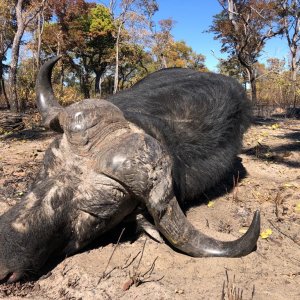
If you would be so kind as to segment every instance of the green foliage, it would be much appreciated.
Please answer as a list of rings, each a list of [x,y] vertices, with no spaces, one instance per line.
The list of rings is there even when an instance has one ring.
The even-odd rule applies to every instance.
[[[208,71],[204,64],[205,60],[205,56],[195,53],[192,48],[187,45],[184,41],[175,41],[173,35],[172,37],[171,31],[175,24],[175,21],[171,19],[168,19],[159,21],[160,30],[154,34],[154,44],[151,50],[154,55],[156,59],[156,69],[168,67],[180,67],[196,69],[202,71]]]
[[[176,22],[171,19],[158,21],[160,30],[154,32],[155,24],[152,18],[158,7],[157,2],[153,0],[114,1],[115,7],[112,11],[104,5],[84,0],[48,0],[45,8],[40,15],[32,20],[26,30],[32,35],[32,39],[22,45],[27,56],[20,57],[18,68],[18,86],[19,102],[26,102],[26,106],[35,106],[35,100],[34,86],[37,70],[36,66],[45,61],[48,57],[58,54],[63,56],[55,68],[53,74],[53,87],[60,100],[64,105],[90,96],[93,89],[96,95],[110,93],[112,89],[116,65],[116,38],[120,28],[120,34],[118,42],[119,58],[118,74],[119,84],[119,89],[127,88],[148,74],[157,70],[164,66],[160,57],[164,57],[168,67],[186,67],[206,71],[204,56],[195,52],[183,41],[175,41],[171,32]],[[12,26],[15,21],[15,16],[11,14],[14,4],[8,0],[2,0],[0,4],[0,37],[7,45],[11,44],[15,31],[14,27],[8,27],[8,19]],[[25,2],[28,8],[38,5],[41,1],[35,0]],[[39,41],[40,35],[42,39],[41,48]],[[100,90],[100,82],[103,82]]]
[[[109,9],[102,5],[97,5],[96,7],[91,9],[90,12],[90,21],[89,32],[94,36],[100,36],[109,32],[113,32],[115,29],[112,17],[110,13]]]
[[[217,68],[218,68],[219,73],[236,78],[238,80],[242,83],[243,83],[248,80],[246,78],[245,70],[241,64],[240,63],[236,56],[233,56],[227,59],[221,59],[218,64]]]
[[[119,71],[120,78],[119,85],[119,89],[129,88],[132,85],[152,71],[152,72],[156,69],[152,68],[153,62],[151,55],[142,48],[141,46],[129,43],[122,43],[120,50],[120,62],[119,66],[120,72]]]

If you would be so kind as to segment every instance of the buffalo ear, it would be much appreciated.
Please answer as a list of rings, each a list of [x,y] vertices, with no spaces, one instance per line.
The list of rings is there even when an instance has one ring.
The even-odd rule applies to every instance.
[[[53,68],[56,63],[61,57],[60,56],[56,56],[49,60],[41,67],[37,77],[36,84],[36,103],[39,111],[42,117],[42,121],[44,126],[49,128],[57,132],[64,132],[58,118],[59,113],[65,109],[61,106],[58,102],[54,94],[51,81],[51,77]]]

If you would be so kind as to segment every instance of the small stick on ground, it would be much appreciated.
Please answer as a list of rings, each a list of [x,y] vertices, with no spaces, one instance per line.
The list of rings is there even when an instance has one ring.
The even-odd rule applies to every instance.
[[[233,176],[233,201],[236,201],[234,202],[238,201],[238,190],[239,176],[239,172],[238,170],[237,177],[236,179],[234,175]]]
[[[137,265],[135,269],[138,270],[142,259],[143,257],[145,247],[147,239],[145,239],[143,246],[141,255]]]
[[[272,221],[270,220],[267,221],[273,226],[274,230],[275,229],[281,234],[289,239],[297,245],[300,246],[300,243],[296,240],[279,229],[278,226],[274,225]]]
[[[139,255],[141,252],[142,251],[138,251],[138,252],[129,262],[129,258],[130,260],[131,254],[126,261],[124,267],[123,265],[122,269],[125,269],[129,267],[135,260]]]
[[[164,277],[164,275],[160,277],[161,278],[155,279],[144,280],[140,283],[158,282],[161,281]]]
[[[283,220],[279,215],[279,207],[283,202],[283,197],[282,199],[281,194],[279,191],[276,195],[275,200],[274,198],[275,208],[275,214],[278,222],[282,221]]]
[[[148,275],[149,277],[152,273],[154,269],[156,261],[158,258],[158,256],[157,256],[152,263],[150,267],[146,272],[141,275],[143,277],[149,273],[149,275]]]
[[[124,284],[122,288],[123,291],[126,291],[130,289],[133,285],[138,286],[144,283],[151,282],[157,282],[163,279],[164,275],[157,279],[154,279],[150,278],[154,270],[156,261],[157,261],[158,257],[156,257],[149,268],[143,273],[142,273],[138,271],[142,260],[146,244],[147,239],[145,239],[142,250],[133,258],[128,266],[136,259],[139,254],[141,254],[139,260],[137,264],[133,269],[133,271],[131,275],[129,271],[129,280],[127,280]]]
[[[237,288],[235,285],[235,276],[234,274],[232,282],[229,278],[228,271],[229,270],[225,269],[226,278],[223,283],[222,289],[221,300],[242,300],[243,298],[243,289]],[[253,285],[252,293],[251,296],[251,300],[255,299],[254,298],[255,290],[255,286]]]
[[[255,292],[255,285],[253,285],[252,293],[251,296],[251,300],[255,299],[254,298]]]
[[[113,268],[110,272],[106,273],[106,271],[115,252],[117,247],[118,247],[120,240],[125,230],[125,228],[123,228],[117,241],[116,245],[115,245],[109,258],[105,268],[102,275],[99,280],[98,283],[99,284],[101,280],[111,273],[115,268]]]

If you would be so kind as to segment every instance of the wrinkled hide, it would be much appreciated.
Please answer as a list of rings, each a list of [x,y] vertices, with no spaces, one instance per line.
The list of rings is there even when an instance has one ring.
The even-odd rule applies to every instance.
[[[217,183],[233,165],[234,160],[240,149],[243,134],[249,125],[251,112],[249,103],[242,88],[234,79],[211,73],[201,73],[186,69],[166,69],[151,74],[128,90],[118,93],[107,100],[87,99],[65,108],[61,107],[54,95],[51,84],[51,72],[58,58],[53,58],[41,68],[37,81],[37,104],[45,126],[63,134],[55,139],[46,152],[43,166],[34,185],[19,204],[0,217],[0,280],[14,282],[31,272],[37,272],[52,253],[70,254],[76,252],[118,224],[126,217],[135,216],[140,225],[158,240],[162,240],[156,230],[175,248],[182,252],[195,257],[213,256],[238,257],[249,254],[254,248],[259,235],[260,225],[259,211],[255,213],[252,223],[246,234],[237,240],[229,242],[215,240],[196,230],[187,220],[178,203],[189,202]],[[145,210],[152,216],[154,224],[150,224],[142,215]]]

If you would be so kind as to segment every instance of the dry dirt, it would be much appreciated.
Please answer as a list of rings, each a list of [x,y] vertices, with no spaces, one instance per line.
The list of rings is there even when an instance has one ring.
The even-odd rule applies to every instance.
[[[229,178],[217,187],[218,193],[214,190],[203,196],[204,204],[191,206],[187,212],[188,219],[198,228],[219,239],[228,240],[237,238],[250,223],[254,211],[260,208],[262,220],[262,231],[265,235],[259,239],[256,251],[243,258],[193,258],[176,252],[166,244],[160,244],[143,235],[138,235],[126,224],[118,228],[96,244],[77,255],[49,262],[40,277],[30,281],[11,285],[0,284],[0,298],[19,299],[23,297],[31,299],[196,299],[290,299],[300,299],[300,121],[289,119],[271,119],[257,121],[245,136],[244,147],[234,178]],[[18,202],[31,184],[40,165],[45,150],[53,138],[53,134],[36,128],[0,137],[0,214]],[[125,231],[119,244],[116,243],[124,227]]]

